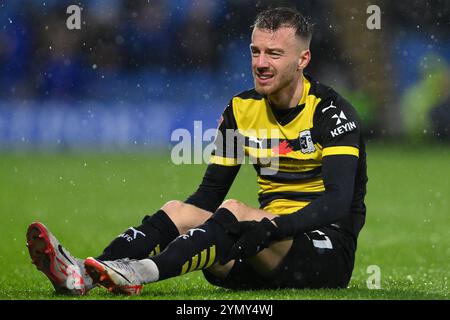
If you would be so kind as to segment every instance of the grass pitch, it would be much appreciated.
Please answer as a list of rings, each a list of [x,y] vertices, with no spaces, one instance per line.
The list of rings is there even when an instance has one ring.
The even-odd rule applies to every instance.
[[[168,155],[136,153],[130,154],[2,154],[0,164],[0,299],[273,299],[449,299],[450,241],[449,205],[450,187],[450,147],[443,145],[426,148],[376,144],[368,147],[369,184],[366,201],[368,209],[366,224],[360,235],[354,272],[349,288],[345,290],[299,290],[233,291],[214,287],[204,280],[201,271],[146,286],[142,295],[135,297],[114,297],[101,288],[94,289],[88,296],[75,298],[55,295],[49,280],[31,264],[25,244],[25,232],[29,223],[38,220],[46,224],[66,248],[75,256],[84,257],[98,254],[116,236],[130,226],[138,225],[145,214],[154,212],[165,202],[172,199],[185,199],[198,186],[205,167],[201,165],[173,166]],[[237,199],[257,207],[256,193],[257,188],[254,170],[249,164],[242,169],[228,197]],[[379,266],[381,273],[381,290],[368,289],[366,281],[370,275],[367,270],[370,265]]]

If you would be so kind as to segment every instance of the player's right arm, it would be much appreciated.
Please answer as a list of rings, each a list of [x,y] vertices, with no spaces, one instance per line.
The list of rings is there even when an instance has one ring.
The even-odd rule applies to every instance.
[[[201,183],[198,188],[185,202],[208,211],[213,212],[218,208],[225,198],[240,168],[239,142],[237,136],[232,134],[237,131],[237,127],[232,108],[232,102],[230,102],[222,114],[214,143],[215,147],[204,175]]]

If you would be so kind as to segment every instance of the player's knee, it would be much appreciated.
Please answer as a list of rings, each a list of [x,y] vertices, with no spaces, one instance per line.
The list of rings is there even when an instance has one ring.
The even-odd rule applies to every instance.
[[[240,201],[233,199],[226,199],[220,206],[220,208],[225,208],[233,212],[233,211],[237,211],[240,210],[241,206],[243,205]]]
[[[186,205],[184,202],[177,200],[173,200],[169,201],[160,208],[170,217],[173,217],[181,213]]]
[[[211,215],[189,204],[176,200],[172,200],[163,205],[161,209],[165,212],[176,226],[180,234],[184,234],[190,229],[200,225],[204,223]]]
[[[228,199],[221,204],[220,208],[225,208],[227,209],[234,214],[235,217],[239,220],[246,220],[246,206],[241,202],[237,200],[233,199]]]

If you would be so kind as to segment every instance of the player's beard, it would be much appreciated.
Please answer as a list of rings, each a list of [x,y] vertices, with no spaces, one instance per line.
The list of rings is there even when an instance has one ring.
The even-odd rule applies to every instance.
[[[290,86],[292,86],[293,82],[297,83],[298,76],[297,71],[297,66],[287,69],[291,72],[277,73],[279,72],[273,72],[273,76],[272,81],[269,85],[263,85],[259,84],[256,78],[256,71],[253,72],[254,80],[255,90],[260,94],[267,97],[272,95],[276,95],[278,94]]]

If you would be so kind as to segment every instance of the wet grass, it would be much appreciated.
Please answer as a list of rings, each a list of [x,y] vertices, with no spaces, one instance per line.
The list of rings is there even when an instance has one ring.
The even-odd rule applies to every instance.
[[[423,147],[375,144],[368,147],[369,180],[367,199],[368,212],[366,225],[360,235],[355,268],[349,288],[344,290],[298,290],[232,291],[214,287],[204,280],[201,271],[146,286],[142,295],[135,297],[116,297],[97,287],[88,296],[77,298],[55,295],[52,287],[43,274],[39,273],[31,263],[25,244],[25,233],[28,224],[36,220],[43,221],[74,256],[83,257],[98,254],[116,236],[129,226],[138,224],[144,215],[156,211],[161,204],[172,199],[184,199],[197,187],[204,169],[202,165],[174,166],[167,155],[153,153],[107,154],[73,154],[69,153],[43,154],[2,154],[0,164],[0,290],[0,299],[23,299],[28,300],[53,299],[147,299],[177,299],[181,300],[198,299],[274,299],[278,300],[341,299],[449,299],[450,241],[449,205],[450,191],[450,148],[446,145]],[[252,166],[244,166],[228,196],[256,206],[256,181]],[[370,274],[366,271],[370,265],[379,266],[381,273],[381,290],[368,289],[366,282]]]

